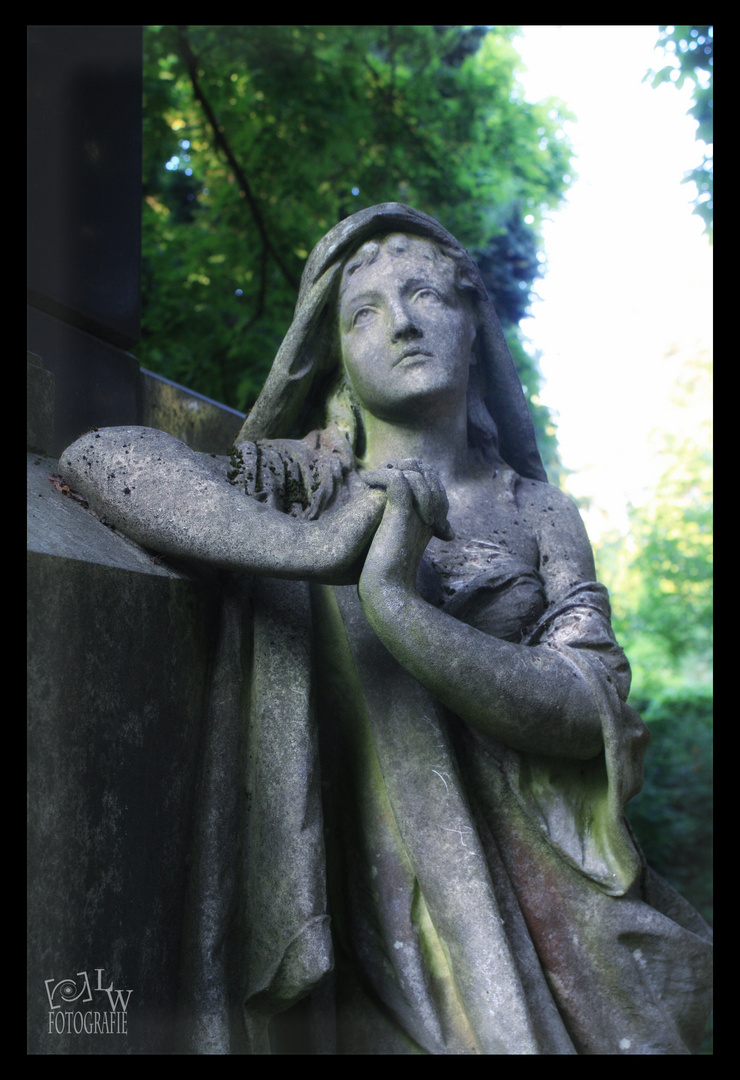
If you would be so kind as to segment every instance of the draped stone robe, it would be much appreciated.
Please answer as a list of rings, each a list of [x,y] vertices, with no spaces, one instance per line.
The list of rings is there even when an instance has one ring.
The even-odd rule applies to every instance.
[[[626,704],[629,670],[611,631],[607,593],[597,582],[582,583],[551,607],[535,569],[482,537],[460,537],[452,544],[431,543],[420,569],[419,587],[427,600],[482,631],[523,645],[556,649],[592,688],[602,719],[604,751],[590,761],[557,759],[512,751],[453,716],[396,663],[365,622],[354,586],[338,588],[231,576],[224,592],[222,642],[215,670],[195,848],[183,989],[183,1050],[197,1053],[668,1054],[697,1052],[709,1006],[711,932],[699,915],[645,864],[624,817],[624,803],[641,788],[642,756],[649,737],[639,716]],[[264,444],[260,457],[285,456],[285,444]],[[266,495],[271,504],[289,511],[279,486]]]

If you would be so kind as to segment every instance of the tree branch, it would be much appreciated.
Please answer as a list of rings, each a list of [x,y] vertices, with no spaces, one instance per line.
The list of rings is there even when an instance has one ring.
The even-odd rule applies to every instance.
[[[255,196],[247,179],[220,127],[212,108],[202,89],[197,71],[197,61],[187,38],[185,26],[178,26],[177,31],[181,56],[186,66],[196,99],[200,102],[213,132],[216,144],[225,155],[243,192],[252,214],[263,244],[263,252],[272,256],[288,284],[297,291],[300,283],[287,267],[269,238],[265,222]]]
[[[260,281],[256,308],[254,313],[244,326],[244,330],[249,329],[263,314],[265,306],[267,279],[267,257],[268,255],[266,247],[263,245],[260,258]]]

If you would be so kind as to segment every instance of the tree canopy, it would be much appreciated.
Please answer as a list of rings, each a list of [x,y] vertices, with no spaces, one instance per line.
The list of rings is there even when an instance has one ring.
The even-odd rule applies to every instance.
[[[303,264],[315,242],[337,221],[358,209],[385,201],[403,201],[438,218],[467,248],[481,267],[530,399],[547,465],[558,463],[554,427],[549,412],[535,401],[540,380],[538,365],[522,348],[517,331],[542,261],[538,227],[543,211],[558,204],[572,176],[570,148],[561,126],[568,113],[556,99],[527,104],[515,77],[520,60],[514,46],[516,27],[399,26],[147,26],[144,67],[144,303],[140,357],[144,365],[238,409],[247,410],[257,395],[291,317]]]
[[[687,173],[683,182],[694,182],[697,188],[694,212],[705,222],[705,232],[711,240],[713,233],[713,26],[681,26],[659,26],[660,33],[655,47],[662,47],[671,62],[658,71],[650,70],[645,77],[656,87],[665,82],[671,82],[679,88],[688,80],[693,83],[693,104],[688,112],[697,122],[696,138],[707,145],[701,164]]]

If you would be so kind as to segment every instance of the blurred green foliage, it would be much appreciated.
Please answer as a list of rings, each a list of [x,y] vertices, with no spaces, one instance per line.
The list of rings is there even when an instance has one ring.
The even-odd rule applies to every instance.
[[[632,698],[632,704],[640,710],[652,734],[652,741],[648,749],[643,790],[627,805],[627,815],[650,866],[667,880],[712,924],[713,920],[713,695],[711,685],[683,682],[665,688],[648,699]],[[713,1022],[710,1016],[700,1053],[706,1056],[713,1055]]]
[[[628,816],[650,865],[661,874],[711,922],[713,915],[713,851],[712,847],[713,759],[713,698],[711,686],[696,685],[668,686],[649,699],[633,698],[652,734],[643,789],[628,805]]]
[[[543,212],[559,203],[572,176],[570,149],[561,125],[568,116],[560,102],[525,103],[517,78],[516,27],[408,26],[153,26],[145,27],[144,96],[143,322],[139,357],[143,365],[244,412],[253,404],[291,319],[302,268],[313,245],[337,221],[358,209],[385,201],[402,201],[435,216],[465,245],[481,267],[531,399],[536,397],[541,378],[538,365],[522,348],[517,324],[528,308],[530,290],[541,269],[539,225]],[[534,410],[546,466],[558,473],[557,448],[552,417],[541,405]]]
[[[654,737],[645,761],[645,785],[641,794],[628,805],[628,815],[651,863],[711,922],[712,910],[712,771],[713,517],[711,428],[709,418],[694,424],[694,437],[662,436],[663,472],[645,504],[631,509],[629,536],[605,536],[595,550],[600,578],[611,590],[614,628],[634,671],[631,703],[641,712]],[[711,374],[709,357],[700,353],[684,364],[673,402],[686,410],[702,397],[708,410]]]
[[[680,89],[687,79],[693,83],[693,104],[688,113],[697,121],[696,138],[709,146],[709,152],[704,154],[702,163],[686,175],[683,182],[694,182],[697,188],[694,212],[704,220],[706,233],[711,241],[713,234],[713,26],[681,26],[659,26],[660,33],[655,47],[662,47],[671,62],[658,71],[650,70],[645,77],[656,87],[665,82],[672,82]]]
[[[627,814],[650,865],[676,888],[711,924],[713,916],[713,696],[712,681],[713,543],[711,431],[711,367],[709,355],[700,351],[683,365],[673,403],[693,418],[683,426],[693,436],[662,435],[663,472],[645,504],[631,508],[629,534],[605,536],[595,550],[599,575],[612,593],[613,625],[632,665],[633,687],[630,702],[641,713],[653,736],[645,758],[645,779],[642,791],[627,805]],[[711,1021],[700,1053],[712,1055]]]
[[[658,446],[662,470],[655,488],[641,505],[629,508],[629,535],[607,534],[597,548],[598,571],[613,595],[613,626],[628,652],[633,667],[635,691],[645,697],[679,681],[694,682],[709,679],[713,645],[713,498],[711,400],[711,358],[704,351],[685,362],[673,398],[678,422],[681,410],[694,408],[700,398],[702,419],[695,419],[684,434],[661,434]]]

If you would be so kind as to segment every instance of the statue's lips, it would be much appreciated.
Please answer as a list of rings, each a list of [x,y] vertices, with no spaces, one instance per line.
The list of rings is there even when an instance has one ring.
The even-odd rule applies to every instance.
[[[394,362],[392,366],[397,366],[405,360],[420,357],[432,358],[432,354],[421,348],[411,348],[413,349],[408,349]]]

